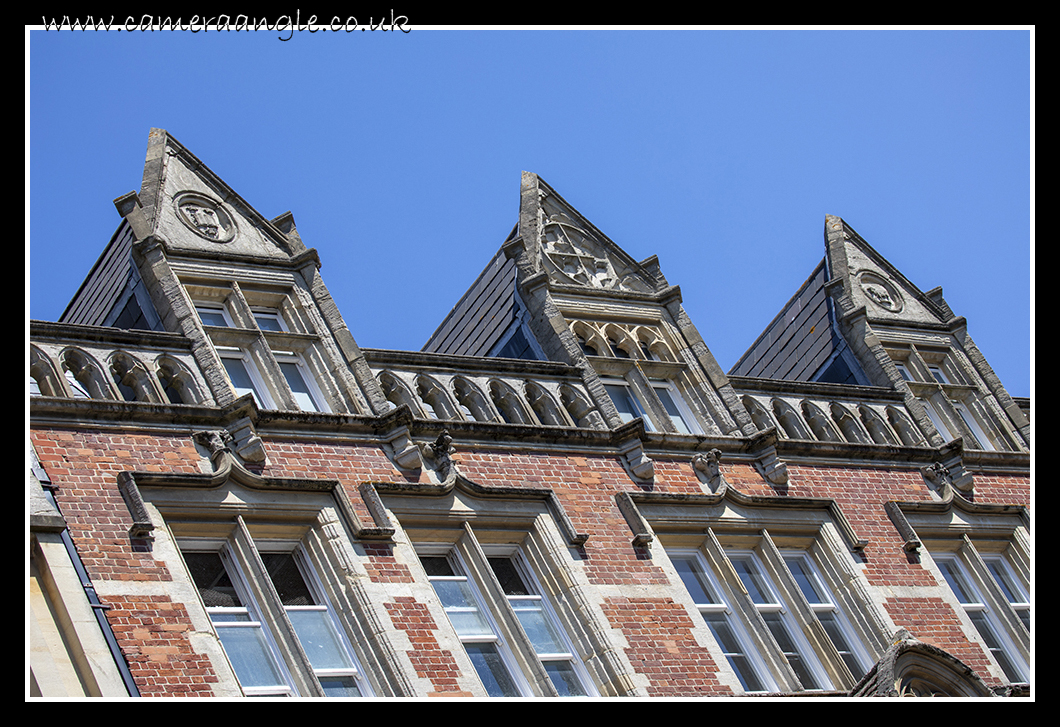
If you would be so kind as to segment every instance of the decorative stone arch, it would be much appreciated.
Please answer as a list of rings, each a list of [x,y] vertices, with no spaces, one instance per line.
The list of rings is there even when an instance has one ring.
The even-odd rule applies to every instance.
[[[881,659],[850,693],[854,697],[997,697],[974,671],[958,659],[939,648],[919,641],[913,638],[905,638],[891,645]]]
[[[91,399],[119,399],[104,373],[103,369],[93,356],[75,346],[63,350],[60,356],[62,367],[73,379],[70,383],[76,383]],[[75,390],[73,396],[78,397]]]
[[[505,422],[512,424],[519,424],[532,425],[537,423],[525,407],[522,396],[506,383],[498,379],[494,379],[489,384],[490,397]]]
[[[115,385],[125,400],[148,403],[159,403],[165,400],[158,388],[146,366],[139,359],[124,351],[118,350],[111,353],[108,360],[109,368]]]
[[[831,424],[828,418],[820,408],[808,400],[801,401],[801,407],[804,417],[810,428],[815,438],[821,441],[843,441]]]
[[[745,395],[742,399],[742,403],[747,410],[754,424],[759,431],[765,431],[776,425],[769,413],[763,405],[751,396]]]
[[[408,407],[414,417],[423,417],[424,413],[418,400],[402,380],[396,375],[389,371],[383,370],[376,376],[386,399],[396,408],[404,405]]]
[[[157,377],[163,391],[170,403],[179,404],[199,404],[206,403],[206,399],[195,382],[194,377],[186,366],[171,356],[164,354],[156,358],[154,363]]]
[[[463,420],[464,416],[441,384],[429,376],[422,374],[416,377],[415,384],[416,391],[422,402],[433,410],[434,418],[441,420]]]
[[[638,357],[642,355],[646,358],[655,358],[661,361],[671,361],[676,360],[668,345],[651,327],[639,326],[633,330],[632,338],[636,341],[639,348]]]
[[[879,414],[864,404],[860,404],[858,408],[861,421],[873,441],[878,444],[893,445],[897,445],[899,442],[893,431]]]
[[[583,352],[587,355],[592,355],[603,356],[608,354],[603,353],[607,348],[606,340],[595,327],[583,321],[576,321],[570,326]]]
[[[813,438],[801,417],[790,404],[779,398],[775,398],[770,402],[777,421],[788,438],[795,439],[812,440]]]
[[[889,423],[900,439],[902,443],[907,446],[922,446],[926,443],[923,436],[906,415],[895,407],[889,405],[886,410]]]
[[[560,388],[560,399],[564,408],[578,427],[597,429],[604,429],[603,420],[590,401],[580,392],[568,384],[562,384]]]
[[[496,421],[497,417],[490,405],[477,386],[463,376],[455,376],[451,383],[454,395],[459,405],[465,410],[465,414],[476,421],[485,422],[491,422]]]
[[[830,405],[830,411],[833,420],[840,430],[847,441],[853,443],[868,443],[870,440],[866,432],[860,425],[857,418],[853,415],[847,407],[833,401]]]
[[[47,354],[37,347],[31,344],[29,360],[29,373],[31,378],[36,381],[41,396],[62,397],[71,397],[64,378],[60,373],[54,361]]]
[[[626,328],[615,324],[608,324],[604,329],[604,335],[612,354],[618,358],[638,358],[641,354],[639,343]]]
[[[542,385],[528,379],[525,383],[525,396],[541,423],[547,426],[569,426],[570,422],[548,391]]]

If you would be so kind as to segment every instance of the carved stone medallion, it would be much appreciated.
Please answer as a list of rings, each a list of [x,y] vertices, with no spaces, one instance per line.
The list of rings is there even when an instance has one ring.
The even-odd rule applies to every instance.
[[[227,243],[235,236],[235,224],[233,219],[225,209],[222,204],[203,195],[192,193],[186,193],[177,197],[175,204],[178,216],[187,227],[198,235],[212,242],[221,243]]]
[[[902,299],[896,288],[882,277],[872,272],[866,271],[860,274],[860,285],[867,298],[878,307],[894,313],[900,312],[904,306]]]
[[[544,223],[542,233],[542,250],[545,266],[553,280],[557,282],[608,290],[612,289],[639,292],[652,292],[652,286],[648,284],[635,272],[615,265],[602,244],[592,238],[590,234],[576,225],[570,218],[561,213],[551,215]]]

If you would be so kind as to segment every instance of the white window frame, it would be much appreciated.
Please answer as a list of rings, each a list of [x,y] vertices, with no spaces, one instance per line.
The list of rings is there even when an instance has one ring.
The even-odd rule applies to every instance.
[[[301,355],[291,352],[273,350],[272,352],[286,384],[297,404],[302,411],[330,412],[331,410],[315,379]],[[312,405],[311,409],[302,405],[306,402],[301,401],[300,393],[295,390],[282,366],[284,364],[294,365],[308,391],[304,394],[309,397],[309,401]]]
[[[219,346],[215,346],[215,350],[222,361],[222,366],[231,386],[238,397],[244,395],[248,391],[236,387],[224,363],[224,359],[241,362],[253,386],[249,391],[253,396],[258,407],[262,409],[274,409],[275,405],[269,390],[250,354],[245,349]]]
[[[782,550],[781,554],[791,576],[795,579],[813,612],[827,633],[828,629],[821,617],[829,619],[845,642],[843,645],[836,643],[836,639],[830,632],[828,635],[839,654],[843,659],[855,680],[859,679],[872,668],[873,662],[852,627],[846,615],[836,602],[828,585],[821,575],[812,555],[808,551],[798,550]],[[812,588],[817,595],[826,600],[810,601],[810,595],[791,569],[791,560],[798,560],[804,567]],[[854,662],[856,669],[852,667],[845,653],[850,654],[849,659]]]
[[[989,451],[994,451],[995,447],[988,436],[979,423],[977,419],[967,406],[962,401],[952,400],[950,402],[976,441],[977,449],[981,449]]]
[[[759,676],[769,675],[779,691],[845,689],[854,688],[862,674],[854,674],[802,590],[784,558],[784,554],[806,556],[834,606],[844,617],[849,648],[859,655],[859,665],[873,664],[885,651],[892,626],[881,608],[863,597],[868,584],[851,587],[862,578],[848,553],[850,533],[840,535],[847,526],[834,524],[832,514],[811,515],[807,510],[794,516],[781,510],[765,510],[732,502],[720,520],[714,508],[681,509],[661,498],[657,503],[650,498],[638,503],[638,510],[670,553],[697,553],[722,597],[767,668]],[[754,603],[732,561],[747,554],[758,564],[758,571],[767,579],[768,603]],[[785,656],[763,617],[782,621],[815,687],[803,682]],[[767,521],[777,528],[775,534],[760,526]],[[772,534],[779,538],[783,551],[774,543]]]
[[[1008,558],[1001,554],[982,556],[984,562],[1005,599],[1012,608],[1029,633],[1030,629],[1031,605],[1028,589],[1013,567]]]
[[[448,576],[427,576],[440,602],[443,598],[437,591],[436,583],[445,582],[465,583],[474,604],[460,607],[446,606],[443,601],[442,607],[465,650],[468,644],[491,644],[495,649],[516,694],[489,695],[492,696],[517,697],[532,697],[533,693],[509,646],[503,636],[492,611],[488,606],[475,579],[466,574],[470,572],[457,548],[451,545],[429,544],[416,544],[416,552],[419,557],[433,557],[446,559],[454,575]],[[461,629],[454,621],[451,614],[478,612],[491,633],[460,633]],[[488,690],[480,672],[476,671],[484,689]],[[473,656],[468,652],[467,657],[474,664]]]
[[[705,596],[714,598],[713,602],[695,604],[740,683],[748,693],[766,693],[778,691],[777,683],[749,635],[743,620],[737,616],[727,598],[726,591],[718,580],[702,552],[697,549],[667,549],[671,564],[676,558],[692,563],[695,569],[693,575],[699,579],[699,585]],[[741,650],[737,652],[726,652],[723,644],[710,620],[709,616],[722,617]],[[750,674],[742,677],[740,668],[732,662],[736,657],[746,660]],[[753,677],[762,688],[747,690],[748,677]]]
[[[225,630],[238,628],[257,629],[261,634],[266,653],[281,682],[273,686],[246,686],[240,680],[240,686],[245,696],[297,696],[297,690],[286,661],[282,656],[274,635],[262,617],[261,607],[252,596],[242,569],[233,555],[227,542],[191,540],[180,541],[180,553],[214,553],[218,555],[229,579],[232,583],[243,606],[239,607],[210,607],[203,604],[223,649],[234,669],[237,661],[229,651],[221,632]],[[248,622],[225,621],[216,617],[238,614],[247,614]],[[237,681],[240,674],[236,673]]]
[[[352,679],[362,697],[374,696],[343,626],[336,617],[336,613],[308,556],[300,543],[287,541],[259,541],[246,538],[257,559],[262,553],[291,554],[305,583],[317,604],[312,606],[289,606],[277,603],[282,612],[272,613],[269,619],[264,618],[266,606],[253,596],[246,573],[229,540],[184,537],[177,540],[181,553],[217,553],[229,578],[236,590],[243,607],[204,607],[233,668],[235,663],[219,632],[228,628],[256,628],[260,630],[268,654],[282,680],[280,684],[263,687],[246,686],[240,681],[240,687],[246,696],[317,696],[299,694],[297,681],[292,675],[292,659],[287,657],[269,623],[279,624],[281,629],[289,629],[288,638],[299,643],[310,662],[305,664],[306,672],[302,677],[315,679],[320,689],[325,690],[319,679],[335,678]],[[327,613],[326,623],[336,641],[335,646],[350,663],[342,668],[316,668],[302,638],[290,617],[291,611],[308,610]],[[251,619],[245,622],[230,622],[215,620],[214,616],[244,613]],[[268,584],[259,584],[258,588],[275,588],[267,571],[261,568]]]
[[[1010,630],[1004,625],[997,612],[998,605],[995,598],[986,597],[966,560],[967,552],[931,554],[944,583],[948,586],[981,638],[987,651],[1008,679],[1015,683],[1026,683],[1029,678],[1029,666],[1017,643],[1013,639]],[[987,577],[993,579],[993,574],[988,572]],[[995,581],[993,587],[1000,590]]]
[[[250,306],[251,314],[258,329],[264,332],[289,332],[290,330],[282,313],[279,309],[257,306]],[[261,325],[261,318],[265,318],[275,320],[279,327],[278,329],[264,328]]]
[[[563,652],[541,653],[534,650],[535,655],[548,672],[547,663],[568,663],[575,675],[585,695],[571,695],[591,697],[599,696],[596,687],[578,656],[568,635],[559,620],[537,577],[521,549],[497,548],[485,547],[484,553],[488,559],[503,558],[510,560],[524,584],[531,593],[525,596],[505,595],[509,604],[516,613],[516,619],[526,631],[525,623],[518,617],[519,605],[523,603],[539,603],[544,622],[549,631],[566,648]],[[558,689],[550,672],[549,677],[554,687]]]
[[[752,599],[759,614],[776,641],[777,633],[770,627],[767,619],[776,618],[780,628],[784,629],[794,648],[794,652],[805,666],[806,674],[816,682],[813,686],[802,684],[806,691],[826,691],[834,688],[831,680],[820,661],[819,657],[804,636],[802,626],[794,616],[792,606],[787,603],[774,582],[774,574],[764,565],[762,560],[754,550],[726,549],[725,553],[735,570],[735,562],[739,561],[750,562],[761,579],[758,589],[763,597],[772,600],[759,602]],[[747,588],[747,583],[737,570],[737,575]]]
[[[301,543],[292,544],[285,541],[255,541],[255,546],[260,553],[291,554],[307,587],[318,604],[309,606],[282,606],[290,619],[292,612],[304,611],[321,612],[326,615],[326,624],[335,640],[335,647],[350,664],[343,667],[319,667],[313,665],[313,671],[318,680],[330,678],[349,679],[353,681],[362,697],[373,696],[371,690],[344,628],[336,617],[336,613],[319,578]],[[305,645],[305,641],[292,620],[292,627],[311,661],[312,657]]]
[[[225,305],[221,304],[203,303],[195,305],[195,309],[201,323],[205,326],[225,327],[236,328],[235,324]],[[203,318],[203,313],[212,314],[220,314],[224,321],[224,326],[219,326],[214,323],[207,323]]]
[[[630,383],[624,379],[609,377],[601,377],[601,381],[615,406],[624,424],[637,418],[642,418],[646,431],[655,431],[655,428],[647,411],[637,395],[637,393]],[[629,418],[625,418],[628,414],[620,409],[611,390],[612,388],[623,389],[627,399],[635,410]]]
[[[681,427],[676,423],[674,414],[670,413],[665,403],[660,396],[659,398],[664,410],[666,410],[672,424],[679,433],[696,434],[703,434],[702,429],[678,388],[672,381],[651,379],[649,383],[658,396],[657,391],[665,391],[677,409]]]

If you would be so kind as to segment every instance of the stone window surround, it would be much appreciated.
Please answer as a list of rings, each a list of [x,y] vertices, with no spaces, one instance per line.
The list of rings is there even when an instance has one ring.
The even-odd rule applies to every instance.
[[[256,385],[262,386],[260,407],[293,410],[301,409],[280,367],[280,363],[295,363],[309,390],[310,397],[318,411],[346,411],[346,406],[338,392],[338,383],[332,380],[328,372],[335,368],[326,361],[321,339],[308,317],[301,311],[293,285],[257,286],[233,280],[225,282],[203,280],[197,277],[181,280],[196,310],[216,310],[223,314],[227,326],[203,325],[203,329],[216,349],[237,349],[243,352],[252,379],[257,378]],[[281,330],[265,330],[258,325],[258,317],[264,314],[275,317]]]
[[[1018,586],[1029,594],[1031,575],[1031,550],[1029,534],[1029,514],[1024,507],[972,503],[951,492],[943,501],[926,503],[912,502],[890,502],[886,504],[888,515],[906,540],[905,549],[920,556],[922,565],[929,570],[951,602],[955,612],[961,614],[965,632],[981,644],[985,654],[991,653],[969,617],[965,605],[960,603],[936,563],[936,558],[955,561],[983,601],[976,605],[988,614],[988,621],[997,633],[1007,656],[1025,675],[1029,675],[1030,653],[1030,633],[996,581],[985,560],[1000,556],[1019,581]],[[998,679],[1008,679],[991,654],[991,663],[996,665]]]
[[[729,562],[729,551],[753,551],[768,573],[817,658],[834,689],[852,689],[860,675],[852,675],[790,573],[783,556],[791,551],[809,554],[857,646],[858,659],[866,669],[887,647],[887,634],[895,631],[888,617],[873,604],[867,584],[851,554],[861,551],[867,543],[857,537],[833,500],[811,498],[749,497],[725,486],[715,495],[683,495],[664,493],[621,493],[617,498],[635,535],[634,542],[648,545],[657,540],[664,548],[654,551],[673,582],[681,582],[668,556],[670,550],[683,554],[695,552],[724,586],[724,598],[741,620],[780,691],[797,691],[801,686]],[[727,663],[718,645],[718,664]],[[690,613],[699,611],[689,600]],[[740,684],[733,674],[733,684]]]
[[[395,649],[386,636],[370,626],[383,617],[362,588],[350,585],[347,573],[360,571],[355,541],[389,539],[393,531],[361,525],[341,485],[337,481],[262,477],[244,469],[235,456],[215,443],[217,433],[202,433],[195,440],[212,451],[215,473],[199,475],[129,472],[119,474],[119,487],[134,519],[129,537],[149,544],[155,558],[165,563],[174,577],[173,600],[183,602],[198,632],[214,634],[213,626],[184,563],[181,550],[234,551],[249,591],[262,609],[269,631],[273,634],[297,695],[323,697],[323,692],[258,555],[258,549],[301,549],[333,611],[362,669],[362,693],[411,697],[413,690],[391,662]],[[241,694],[235,674],[225,669],[227,661],[219,640],[197,643],[210,656],[220,679],[218,695]]]
[[[978,377],[959,353],[943,345],[889,341],[882,344],[898,370],[901,381],[925,408],[925,412],[942,438],[964,437],[967,449],[1003,450],[1020,451],[1015,435],[1007,431],[1000,418],[989,411],[989,404],[983,401],[974,382]]]
[[[606,622],[596,607],[584,601],[583,590],[575,586],[585,580],[570,556],[563,555],[579,548],[589,537],[574,530],[555,494],[551,490],[517,487],[486,487],[470,481],[450,467],[442,485],[383,483],[366,483],[360,488],[380,527],[391,528],[391,516],[401,524],[395,542],[399,547],[406,542],[414,553],[442,554],[457,551],[469,578],[473,578],[525,679],[525,685],[534,696],[554,696],[554,688],[486,559],[492,555],[518,554],[540,587],[540,595],[546,600],[561,629],[570,641],[580,675],[588,692],[614,696],[630,693],[632,683],[628,670],[607,655],[615,652],[615,645],[607,643],[607,629],[585,621],[596,618]],[[440,605],[435,623],[448,623]],[[420,566],[416,579],[426,584],[428,578]],[[437,600],[432,590],[427,598],[432,603]],[[449,638],[455,644],[460,642],[454,632]]]

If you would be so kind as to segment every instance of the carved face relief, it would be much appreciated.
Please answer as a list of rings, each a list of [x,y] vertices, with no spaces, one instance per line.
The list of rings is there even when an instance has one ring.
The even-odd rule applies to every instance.
[[[185,194],[178,197],[175,203],[179,219],[190,229],[201,237],[216,243],[225,243],[231,240],[235,232],[235,223],[220,203],[201,195],[193,194]]]
[[[867,298],[877,306],[885,310],[896,313],[900,312],[903,307],[902,298],[896,289],[887,281],[877,274],[870,272],[863,272],[860,276],[860,285]]]

